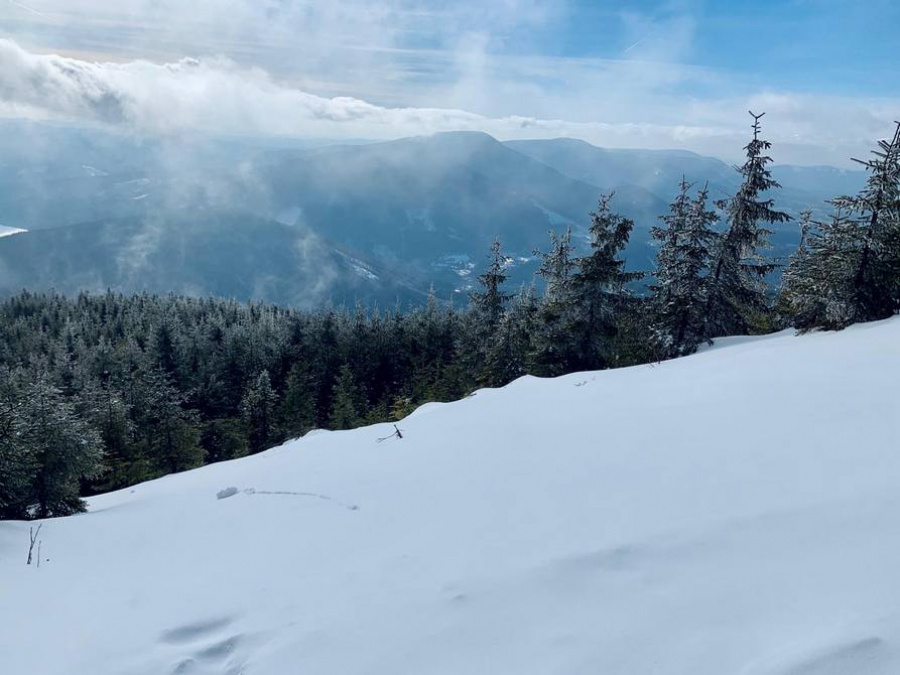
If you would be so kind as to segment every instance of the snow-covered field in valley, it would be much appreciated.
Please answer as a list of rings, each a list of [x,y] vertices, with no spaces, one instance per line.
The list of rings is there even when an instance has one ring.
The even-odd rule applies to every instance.
[[[26,566],[29,523],[0,522],[0,672],[4,675],[553,675],[884,675],[900,673],[900,319],[854,327],[841,333],[728,340],[697,355],[657,365],[540,380],[529,377],[456,403],[427,405],[399,424],[405,438],[376,441],[394,431],[388,424],[337,433],[319,432],[259,455],[176,475],[90,500],[89,514],[43,522],[41,567]]]

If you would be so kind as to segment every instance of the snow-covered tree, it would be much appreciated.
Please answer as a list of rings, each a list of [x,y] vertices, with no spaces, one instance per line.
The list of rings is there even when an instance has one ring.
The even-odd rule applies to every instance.
[[[766,225],[776,225],[791,220],[789,215],[774,208],[774,200],[764,195],[781,186],[772,177],[768,166],[773,159],[766,154],[772,144],[760,137],[761,127],[759,119],[765,114],[756,115],[751,112],[753,119],[753,138],[745,148],[746,160],[737,170],[742,176],[741,186],[732,198],[718,202],[717,206],[724,211],[727,227],[716,248],[711,265],[706,312],[708,337],[751,332],[768,310],[768,300],[765,276],[774,269],[775,265],[763,257],[763,251],[770,247],[769,238],[772,232]]]
[[[250,453],[256,453],[266,449],[271,446],[275,436],[275,409],[277,401],[277,396],[271,384],[270,376],[268,370],[262,370],[248,388],[241,402],[240,410],[246,429]]]
[[[35,515],[41,518],[66,515],[84,510],[84,503],[80,496],[80,481],[97,477],[103,468],[103,444],[100,433],[78,415],[72,401],[64,397],[44,373],[38,373],[33,383],[26,388],[20,413],[21,425],[19,433],[23,450],[34,457],[36,465],[32,488]]]
[[[712,226],[719,219],[715,212],[707,208],[708,187],[704,186],[692,201],[689,196],[690,184],[682,180],[679,193],[671,205],[669,214],[661,217],[664,227],[653,227],[652,236],[661,243],[657,258],[656,281],[651,287],[653,308],[662,349],[665,355],[674,356],[691,353],[706,339],[705,307],[707,300],[708,270],[712,248],[717,240],[717,234]]]
[[[848,228],[855,232],[854,238],[857,242],[850,266],[852,272],[851,293],[845,298],[847,323],[881,319],[891,316],[900,306],[900,122],[891,139],[880,141],[872,159],[861,162],[869,173],[865,187],[855,196],[843,196],[834,200],[834,206],[847,214]],[[833,273],[831,278],[839,278],[839,273]]]
[[[483,382],[488,386],[502,386],[527,373],[532,350],[532,341],[538,309],[538,304],[534,287],[529,285],[522,288],[509,305],[488,348],[483,366]]]
[[[538,307],[534,335],[532,339],[532,361],[537,373],[546,376],[558,375],[575,366],[578,360],[576,347],[569,329],[575,313],[575,300],[573,296],[573,276],[577,269],[571,230],[567,229],[561,236],[555,232],[550,233],[551,244],[549,252],[535,251],[541,262],[536,274],[545,282],[544,292]]]
[[[591,213],[590,240],[590,253],[576,260],[578,271],[572,278],[572,296],[575,313],[569,327],[572,338],[577,348],[578,362],[572,365],[576,368],[599,368],[608,364],[609,359],[605,349],[607,341],[616,335],[616,313],[628,296],[627,284],[642,278],[643,273],[626,271],[622,252],[627,244],[634,225],[633,221],[611,210],[610,203],[614,193],[601,196],[596,212]]]
[[[806,216],[810,232],[794,255],[785,273],[781,302],[793,325],[802,330],[816,328],[839,329],[856,322],[888,318],[900,307],[900,123],[891,140],[881,140],[873,159],[863,163],[869,172],[867,183],[858,195],[838,197],[831,202],[835,210],[829,222],[815,224]]]
[[[469,296],[471,305],[484,334],[489,335],[493,334],[502,319],[506,306],[512,295],[504,290],[504,285],[508,277],[506,270],[509,260],[502,252],[499,238],[492,243],[489,258],[490,262],[488,268],[477,277],[481,289],[472,291]]]
[[[0,368],[0,518],[24,518],[28,516],[28,509],[31,503],[33,479],[37,469],[37,459],[34,453],[35,448],[29,444],[25,433],[24,402],[20,385],[14,373],[8,367]]]

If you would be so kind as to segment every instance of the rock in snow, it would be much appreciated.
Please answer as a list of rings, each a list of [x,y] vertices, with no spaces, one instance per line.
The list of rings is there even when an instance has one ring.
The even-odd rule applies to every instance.
[[[200,469],[91,499],[89,514],[45,522],[41,534],[46,565],[26,567],[28,523],[0,522],[0,671],[6,675],[158,675],[167,673],[274,675],[618,675],[886,675],[900,672],[900,319],[835,333],[724,341],[703,353],[663,364],[544,380],[525,378],[452,404],[428,406],[403,421],[403,441],[378,444],[390,425],[310,436],[252,457]],[[209,499],[226,485],[240,486],[249,498]]]

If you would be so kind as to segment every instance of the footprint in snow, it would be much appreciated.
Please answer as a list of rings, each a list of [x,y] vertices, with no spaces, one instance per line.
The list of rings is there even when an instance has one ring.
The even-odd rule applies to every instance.
[[[239,633],[225,634],[225,630],[233,620],[227,617],[197,622],[176,627],[163,632],[160,637],[160,642],[179,649],[182,654],[171,670],[172,675],[208,675],[223,673],[227,675],[238,675],[244,671],[243,659],[236,658],[238,649],[245,641],[245,637]]]

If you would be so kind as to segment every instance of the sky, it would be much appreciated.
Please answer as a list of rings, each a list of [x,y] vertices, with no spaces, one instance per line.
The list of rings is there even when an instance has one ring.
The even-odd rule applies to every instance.
[[[573,0],[115,0],[0,0],[0,115],[124,126],[146,134],[211,133],[332,138],[385,139],[457,129],[483,130],[501,139],[570,136],[608,147],[683,148],[735,161],[745,143],[750,119],[746,111],[766,112],[765,129],[777,163],[848,165],[850,156],[862,156],[900,120],[900,42],[894,38],[900,23],[900,4],[894,0],[623,1]]]

